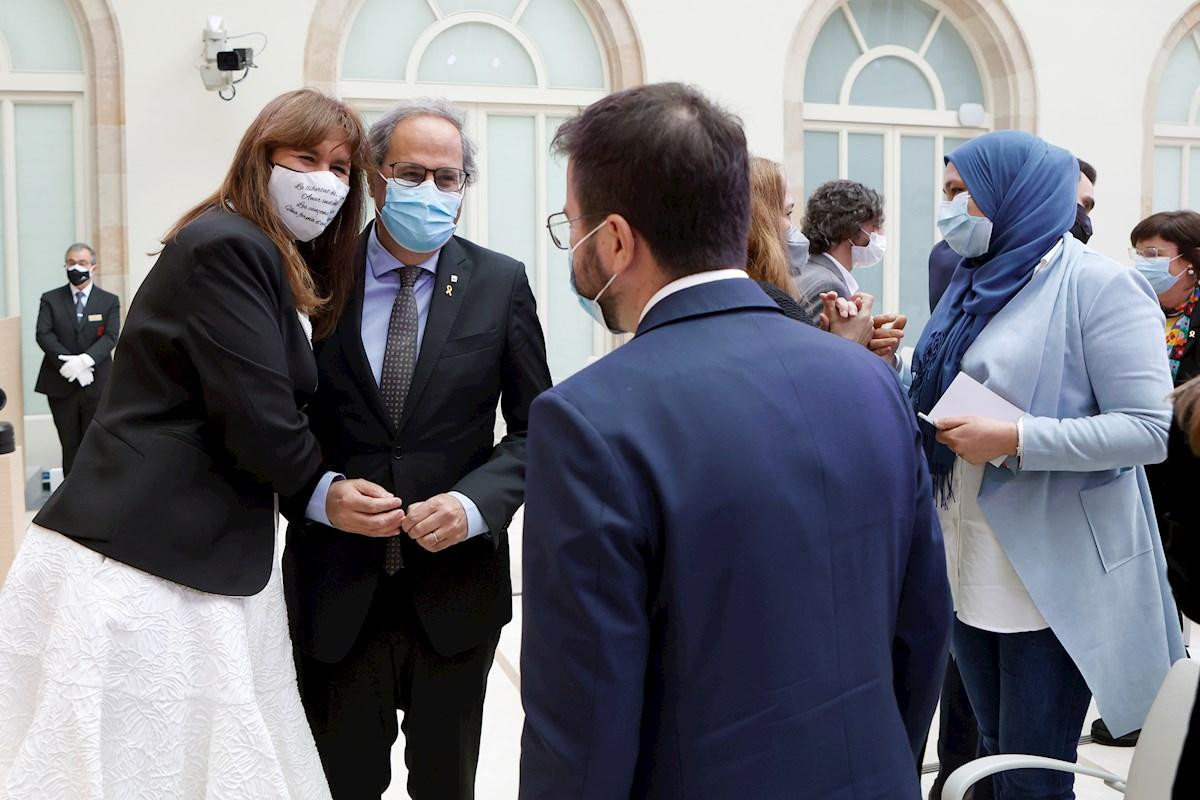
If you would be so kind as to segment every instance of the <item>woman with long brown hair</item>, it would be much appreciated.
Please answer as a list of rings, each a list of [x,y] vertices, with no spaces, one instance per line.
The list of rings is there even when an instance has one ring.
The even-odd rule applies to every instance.
[[[794,307],[797,314],[804,314],[805,318],[795,317],[811,324],[816,324],[816,314],[805,311],[796,302],[799,296],[792,282],[785,245],[790,223],[791,210],[786,207],[787,190],[785,178],[780,167],[776,162],[760,157],[752,157],[750,164],[751,190],[751,211],[746,272],[787,312]]]
[[[312,89],[284,94],[267,104],[245,134],[222,186],[174,225],[130,309],[109,385],[70,475],[31,524],[0,598],[0,794],[8,798],[326,798],[330,794],[299,698],[276,553],[277,509],[301,509],[325,469],[302,408],[317,384],[309,316],[320,333],[331,330],[348,286],[364,199],[362,122],[351,108]],[[386,535],[398,529],[398,503],[380,499],[383,514],[357,532]]]

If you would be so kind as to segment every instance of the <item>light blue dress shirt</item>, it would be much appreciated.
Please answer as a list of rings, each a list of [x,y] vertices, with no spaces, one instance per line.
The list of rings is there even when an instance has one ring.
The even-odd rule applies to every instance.
[[[399,272],[405,265],[388,251],[380,241],[374,226],[368,240],[365,274],[364,298],[361,323],[362,342],[376,384],[380,384],[391,312],[397,293],[401,287],[401,277]],[[439,251],[419,266],[422,270],[413,288],[418,310],[417,352],[420,353],[433,294]],[[334,480],[345,477],[337,473],[329,472],[319,482],[306,508],[306,518],[330,526],[326,511],[326,501],[329,487]],[[460,492],[448,492],[461,502],[466,512],[469,538],[488,532],[488,528],[476,504]]]

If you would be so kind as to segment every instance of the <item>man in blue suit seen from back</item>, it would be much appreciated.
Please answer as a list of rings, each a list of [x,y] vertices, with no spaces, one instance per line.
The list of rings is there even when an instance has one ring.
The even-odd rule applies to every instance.
[[[522,800],[896,798],[920,795],[914,757],[931,719],[943,670],[951,612],[943,547],[914,416],[889,367],[862,347],[788,319],[744,272],[750,201],[746,143],[740,122],[688,86],[658,83],[610,95],[561,126],[554,145],[568,159],[566,209],[548,222],[555,241],[572,252],[572,281],[585,307],[612,330],[635,332],[633,340],[535,400],[530,417],[524,549]]]

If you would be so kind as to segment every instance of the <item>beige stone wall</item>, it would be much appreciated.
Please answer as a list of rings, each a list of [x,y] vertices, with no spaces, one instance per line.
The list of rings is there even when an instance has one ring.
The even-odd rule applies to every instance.
[[[130,289],[125,187],[125,116],[122,53],[116,17],[108,0],[72,0],[74,12],[80,29],[89,84],[87,111],[90,127],[89,156],[93,167],[89,189],[92,228],[88,238],[96,249],[101,268],[97,283],[125,300]]]
[[[0,421],[11,423],[15,429],[17,448],[13,454],[0,454],[0,583],[2,583],[15,553],[16,541],[25,516],[24,495],[24,470],[22,445],[24,436],[20,358],[20,317],[0,319],[0,388],[4,389],[8,399],[5,408],[0,411]]]
[[[23,398],[21,366],[21,317],[0,318],[0,386],[7,395],[7,403],[4,409],[0,411],[0,421],[10,422],[15,428],[17,445],[21,448],[24,444]]]
[[[14,453],[0,455],[0,584],[2,584],[10,567],[23,532],[26,513],[24,502],[24,476],[22,464],[22,450],[18,447]]]

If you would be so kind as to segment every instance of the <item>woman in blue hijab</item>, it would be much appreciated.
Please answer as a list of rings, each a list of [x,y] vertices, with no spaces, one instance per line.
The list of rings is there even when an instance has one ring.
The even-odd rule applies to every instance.
[[[975,139],[948,155],[939,225],[945,240],[962,258],[917,347],[910,395],[916,410],[928,414],[961,371],[1026,412],[1017,423],[979,417],[943,418],[921,426],[944,534],[956,616],[952,646],[979,725],[983,753],[1025,753],[1071,761],[1092,695],[1115,736],[1139,728],[1171,663],[1184,652],[1142,465],[1163,460],[1170,417],[1170,376],[1161,342],[1163,320],[1153,292],[1143,277],[1087,248],[1068,233],[1075,221],[1078,162],[1070,153],[1029,134],[1006,130]],[[1071,775],[1044,770],[1022,770],[993,776],[996,798],[1073,798]]]

